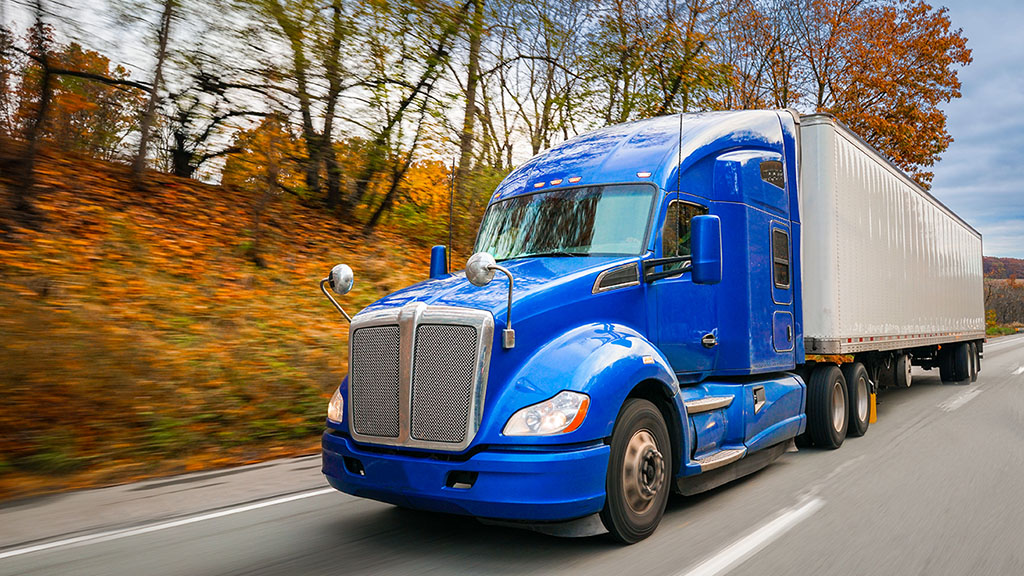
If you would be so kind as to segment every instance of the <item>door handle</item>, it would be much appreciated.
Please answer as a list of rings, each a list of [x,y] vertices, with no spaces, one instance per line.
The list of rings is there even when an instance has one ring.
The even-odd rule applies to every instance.
[[[716,336],[712,333],[708,333],[703,336],[701,340],[701,344],[706,348],[710,349],[717,345],[717,340]]]
[[[793,338],[792,331],[792,326],[787,325],[786,328],[786,334],[787,342],[792,342]]]
[[[766,399],[764,386],[758,386],[753,389],[754,412],[756,414],[762,409],[766,402]]]

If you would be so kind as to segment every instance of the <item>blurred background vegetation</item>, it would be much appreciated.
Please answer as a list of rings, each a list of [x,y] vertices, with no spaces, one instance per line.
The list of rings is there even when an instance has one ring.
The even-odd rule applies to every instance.
[[[449,210],[454,214],[454,265],[465,261],[489,194],[505,175],[529,157],[580,132],[610,124],[681,111],[782,107],[833,113],[927,187],[930,167],[951,142],[941,105],[960,95],[957,70],[972,60],[965,39],[943,10],[920,0],[363,0],[98,0],[83,7],[67,0],[0,0],[0,392],[0,497],[246,462],[315,450],[327,399],[345,371],[346,329],[317,291],[317,283],[335,262],[348,261],[356,270],[356,291],[346,299],[353,310],[426,276],[429,245],[447,242]]]

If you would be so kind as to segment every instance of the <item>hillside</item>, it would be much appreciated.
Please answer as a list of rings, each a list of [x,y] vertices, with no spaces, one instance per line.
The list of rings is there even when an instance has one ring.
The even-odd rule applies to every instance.
[[[1013,276],[1024,279],[1024,259],[991,257],[985,256],[983,259],[983,268],[985,277],[999,279],[1007,279]]]
[[[316,450],[328,398],[345,371],[346,330],[342,320],[318,291],[318,282],[339,260],[352,264],[357,284],[345,301],[355,311],[385,293],[427,276],[429,247],[396,232],[360,239],[338,221],[286,194],[269,199],[161,174],[150,174],[143,193],[131,185],[127,167],[45,153],[37,165],[39,193],[35,200],[39,221],[25,225],[10,216],[0,216],[0,383],[5,398],[0,411],[0,498],[255,461]],[[0,177],[0,206],[9,206],[13,183]]]

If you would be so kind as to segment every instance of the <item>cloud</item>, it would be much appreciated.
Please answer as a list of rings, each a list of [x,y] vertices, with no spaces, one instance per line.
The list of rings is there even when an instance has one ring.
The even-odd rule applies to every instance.
[[[1024,147],[1024,78],[1019,73],[1019,63],[1024,61],[1024,42],[1020,41],[1019,25],[1024,21],[1024,5],[1016,1],[999,0],[985,3],[968,0],[953,0],[946,3],[954,27],[962,27],[975,61],[960,72],[963,97],[947,105],[948,128],[955,140],[934,168],[933,194],[984,234],[985,255],[1024,258],[1024,164],[1019,156]]]

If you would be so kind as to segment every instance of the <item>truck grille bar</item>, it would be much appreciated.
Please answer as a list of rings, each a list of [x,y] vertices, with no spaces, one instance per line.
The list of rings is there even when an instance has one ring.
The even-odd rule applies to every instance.
[[[351,330],[348,418],[353,439],[364,443],[458,451],[467,448],[479,428],[486,385],[486,378],[493,338],[493,319],[490,313],[477,310],[412,303],[401,308],[364,313],[353,319]]]

